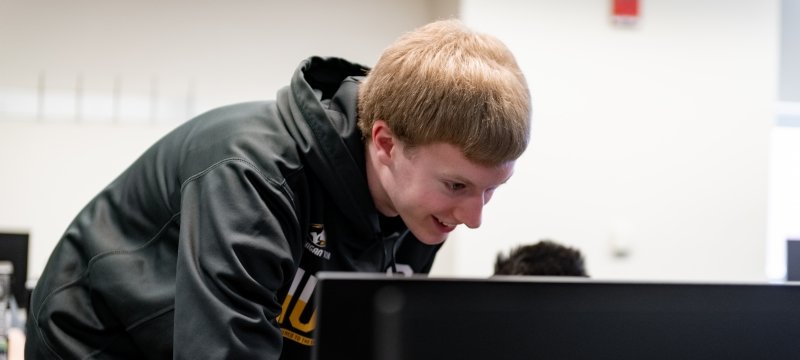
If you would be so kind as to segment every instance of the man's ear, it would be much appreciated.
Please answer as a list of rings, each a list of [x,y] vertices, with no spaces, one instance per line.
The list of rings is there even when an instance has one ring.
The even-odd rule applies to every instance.
[[[377,158],[381,163],[386,164],[390,163],[395,153],[396,141],[393,133],[386,122],[382,120],[377,120],[373,123],[371,135],[371,140],[375,150],[375,154]]]

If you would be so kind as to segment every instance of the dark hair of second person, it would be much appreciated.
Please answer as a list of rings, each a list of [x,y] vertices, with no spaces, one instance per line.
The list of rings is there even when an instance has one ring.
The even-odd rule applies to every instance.
[[[511,250],[508,255],[498,254],[495,264],[494,275],[528,275],[551,276],[569,276],[588,277],[582,253],[577,249],[563,245],[550,240],[543,240],[537,243],[519,246]]]

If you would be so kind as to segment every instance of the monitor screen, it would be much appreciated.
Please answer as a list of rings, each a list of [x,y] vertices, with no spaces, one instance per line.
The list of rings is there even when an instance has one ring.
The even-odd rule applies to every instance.
[[[633,282],[531,277],[501,277],[484,279],[405,278],[358,274],[321,273],[315,297],[317,312],[314,355],[317,360],[340,359],[436,360],[445,359],[707,359],[740,358],[795,358],[800,352],[800,284],[738,284]]]
[[[11,280],[11,290],[19,307],[27,307],[27,292],[25,284],[27,279],[28,241],[28,234],[18,233],[0,233],[0,261],[8,261],[12,263],[13,269],[13,274]]]

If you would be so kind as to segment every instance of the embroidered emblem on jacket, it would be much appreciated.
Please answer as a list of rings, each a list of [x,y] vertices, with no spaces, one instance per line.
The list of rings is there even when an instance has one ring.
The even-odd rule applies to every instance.
[[[323,224],[312,224],[309,234],[309,241],[305,242],[304,247],[315,256],[322,258],[326,260],[329,260],[331,256],[330,252],[323,249],[327,246],[327,241],[324,229]]]
[[[326,241],[325,232],[322,224],[311,224],[310,234],[311,242],[316,246],[322,248],[326,248]]]

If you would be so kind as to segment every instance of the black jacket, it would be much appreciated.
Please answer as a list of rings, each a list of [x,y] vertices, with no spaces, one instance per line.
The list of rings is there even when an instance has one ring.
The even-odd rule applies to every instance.
[[[323,270],[381,272],[398,262],[422,274],[429,270],[439,246],[427,246],[414,239],[399,219],[382,218],[376,211],[367,186],[362,136],[355,124],[358,81],[368,69],[337,58],[310,58],[301,64],[288,87],[280,90],[275,101],[244,103],[213,110],[183,124],[158,141],[95,198],[75,218],[54,251],[33,293],[28,330],[27,359],[57,356],[64,358],[118,358],[245,359],[308,358],[316,319],[312,300],[316,272]]]

